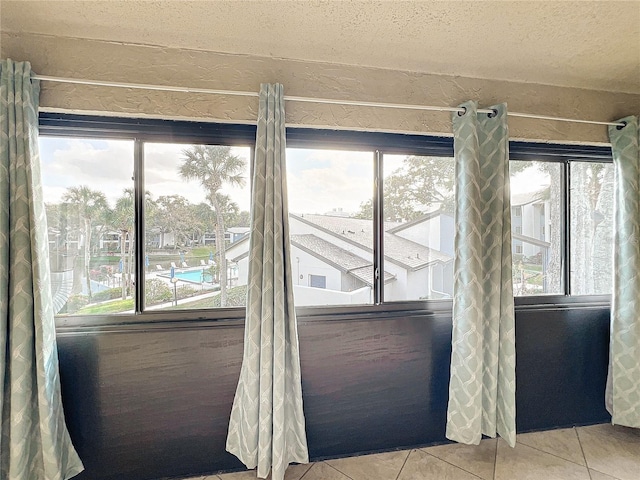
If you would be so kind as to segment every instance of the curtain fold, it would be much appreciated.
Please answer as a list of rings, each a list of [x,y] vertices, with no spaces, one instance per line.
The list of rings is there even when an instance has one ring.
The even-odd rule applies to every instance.
[[[483,434],[494,437],[498,434],[511,445],[515,446],[515,333],[512,276],[510,192],[509,180],[507,111],[505,103],[492,107],[494,114],[477,114],[477,103],[468,102],[460,106],[467,110],[463,114],[453,113],[454,146],[456,167],[455,208],[454,279],[452,349],[446,437],[459,443],[478,444]]]
[[[73,447],[65,425],[60,388],[54,318],[50,281],[47,225],[41,184],[38,151],[38,111],[39,83],[31,80],[30,63],[1,60],[0,65],[0,318],[1,325],[0,340],[0,409],[2,417],[0,444],[0,477],[9,480],[63,480],[73,477],[84,469]]]
[[[638,117],[630,116],[619,121],[627,124],[623,127],[609,126],[609,132],[612,148],[615,176],[614,191],[614,269],[611,314],[610,345],[610,354],[606,393],[606,406],[612,417],[612,423],[631,427],[640,428],[640,149],[640,131],[638,127]]]
[[[297,326],[293,300],[285,166],[285,119],[283,89],[281,84],[261,84],[253,171],[251,219],[247,304],[243,363],[231,413],[226,449],[250,468],[257,467],[257,476],[265,479],[272,470],[272,480],[282,480],[290,462],[309,463],[303,409]]]

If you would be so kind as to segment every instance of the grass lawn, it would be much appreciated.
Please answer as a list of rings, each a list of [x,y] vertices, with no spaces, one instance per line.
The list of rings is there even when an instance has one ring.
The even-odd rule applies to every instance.
[[[216,294],[216,296],[184,303],[177,306],[168,307],[162,310],[176,310],[195,309],[218,308],[220,307],[220,296]],[[233,307],[244,306],[246,302],[247,285],[230,288],[227,292],[227,303],[226,307]]]
[[[174,310],[197,309],[202,309],[219,307],[219,300],[216,296],[203,299],[197,300],[191,302],[183,303],[177,306],[173,306],[161,309],[164,310]]]
[[[96,305],[87,305],[73,314],[75,315],[85,315],[98,314],[117,313],[129,310],[133,310],[134,306],[134,298],[122,300],[121,299],[103,303]]]

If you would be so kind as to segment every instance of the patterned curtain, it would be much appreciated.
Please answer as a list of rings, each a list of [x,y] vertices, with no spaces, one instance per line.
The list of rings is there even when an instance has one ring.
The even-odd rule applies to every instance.
[[[235,455],[249,468],[257,468],[257,477],[266,478],[272,469],[272,480],[282,480],[289,462],[308,463],[308,456],[303,409],[297,326],[293,300],[285,166],[285,117],[282,85],[262,84],[260,92],[256,147],[253,171],[248,293],[244,343],[244,354],[240,377],[232,409],[226,449]]]
[[[640,233],[640,131],[638,127],[638,117],[628,117],[620,120],[627,125],[623,127],[609,126],[609,134],[612,146],[615,175],[614,208],[614,272],[611,316],[609,376],[607,380],[606,399],[607,410],[612,414],[612,423],[631,427],[640,428]]]
[[[511,234],[507,113],[505,104],[492,107],[494,114],[477,114],[477,104],[468,102],[461,106],[466,113],[453,115],[454,145],[456,168],[455,244],[452,352],[446,435],[448,439],[467,444],[479,444],[482,434],[494,437],[499,433],[511,446],[515,446],[515,334],[512,277]]]
[[[65,425],[60,388],[53,308],[50,284],[47,225],[40,176],[38,150],[38,106],[39,86],[37,81],[32,81],[30,64],[3,59],[0,63],[0,350],[0,410],[2,415],[0,445],[0,478],[10,480],[63,480],[73,477],[84,469],[72,445]]]

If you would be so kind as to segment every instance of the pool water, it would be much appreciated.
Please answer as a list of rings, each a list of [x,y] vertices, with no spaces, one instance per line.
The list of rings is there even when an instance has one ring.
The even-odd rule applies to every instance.
[[[179,279],[185,281],[199,284],[202,283],[203,275],[203,270],[191,270],[189,271],[175,271],[174,276]],[[204,273],[204,279],[206,283],[211,283],[212,279],[210,273]],[[170,277],[170,275],[162,275],[166,277]]]

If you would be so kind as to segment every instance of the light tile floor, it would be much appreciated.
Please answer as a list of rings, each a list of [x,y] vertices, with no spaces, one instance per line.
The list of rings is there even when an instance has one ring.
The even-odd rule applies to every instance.
[[[590,426],[522,434],[517,436],[517,446],[512,449],[501,439],[484,439],[478,447],[454,444],[323,461],[307,465],[293,465],[288,468],[285,480],[519,480],[640,480],[640,430],[605,424]],[[255,470],[235,473],[198,477],[189,480],[256,480]]]

